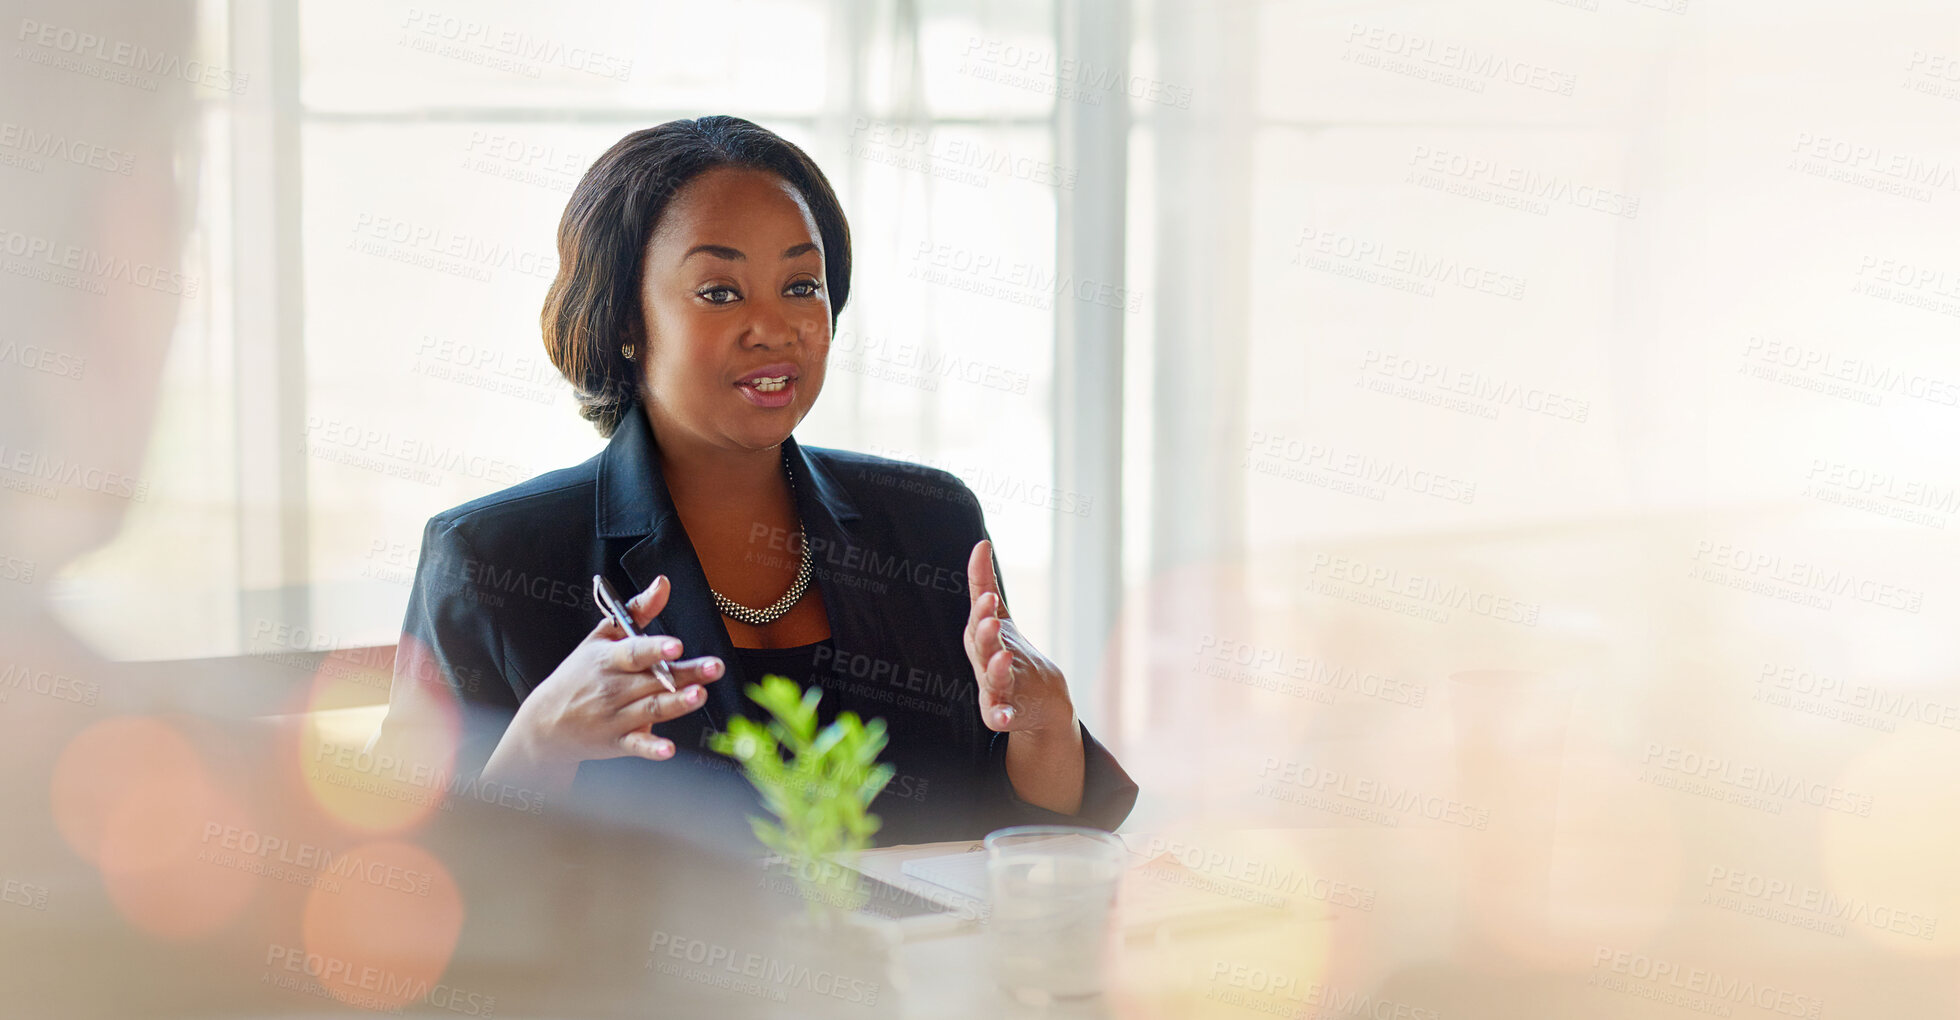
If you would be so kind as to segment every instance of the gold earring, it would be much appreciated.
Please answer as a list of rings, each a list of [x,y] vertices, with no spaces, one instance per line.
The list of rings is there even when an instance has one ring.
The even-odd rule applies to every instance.
[[[621,350],[623,356],[628,360],[632,360],[635,355],[635,345],[629,343],[622,345]]]

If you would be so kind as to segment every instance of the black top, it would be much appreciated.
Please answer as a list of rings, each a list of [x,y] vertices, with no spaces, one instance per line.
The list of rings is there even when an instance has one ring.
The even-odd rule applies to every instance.
[[[753,648],[738,646],[732,648],[733,655],[743,663],[745,674],[757,681],[766,674],[783,675],[806,687],[814,680],[821,682],[817,667],[818,650],[823,648],[826,659],[834,654],[835,646],[829,637],[819,641],[801,645],[782,648]],[[824,699],[820,704],[820,718],[829,718],[822,708],[834,705],[838,699],[836,692],[827,690]],[[757,719],[754,703],[749,701],[744,707],[744,715]]]
[[[678,747],[670,762],[623,758],[582,763],[573,795],[649,825],[716,830],[753,845],[745,817],[760,807],[731,761],[707,750],[706,739],[732,714],[754,708],[742,689],[768,667],[734,646],[661,474],[657,446],[643,409],[634,405],[602,452],[578,466],[552,471],[430,518],[409,603],[383,740],[401,739],[430,701],[451,701],[463,710],[455,768],[463,778],[479,773],[519,704],[591,630],[600,617],[590,595],[592,574],[603,573],[622,594],[644,590],[661,573],[672,583],[669,603],[653,626],[684,641],[686,656],[718,655],[729,667],[701,709],[653,727]],[[813,579],[825,603],[831,637],[780,666],[821,683],[825,718],[846,707],[887,721],[894,778],[878,802],[882,844],[976,838],[1003,825],[1049,823],[1115,828],[1134,805],[1138,787],[1084,726],[1085,786],[1080,814],[1065,816],[1020,801],[1006,775],[1006,736],[987,729],[980,716],[973,672],[962,643],[967,615],[966,562],[987,531],[977,499],[957,477],[945,471],[858,453],[799,445],[792,436],[784,442],[800,515],[814,556]]]

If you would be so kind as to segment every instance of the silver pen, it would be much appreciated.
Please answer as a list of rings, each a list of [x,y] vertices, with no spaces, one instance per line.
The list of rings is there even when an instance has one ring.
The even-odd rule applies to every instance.
[[[598,573],[593,578],[594,599],[604,613],[615,621],[628,636],[658,636],[658,631],[643,630],[634,623],[631,614],[610,584]],[[670,668],[665,659],[657,659],[651,670],[670,693],[677,691]]]

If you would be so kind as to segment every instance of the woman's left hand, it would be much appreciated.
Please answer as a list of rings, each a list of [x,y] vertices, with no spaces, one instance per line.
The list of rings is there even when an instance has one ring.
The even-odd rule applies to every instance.
[[[1006,614],[993,566],[991,541],[982,539],[971,551],[968,570],[970,611],[964,634],[964,645],[976,679],[981,717],[993,731],[1074,731],[1077,723],[1066,682],[1059,668],[1035,648]]]

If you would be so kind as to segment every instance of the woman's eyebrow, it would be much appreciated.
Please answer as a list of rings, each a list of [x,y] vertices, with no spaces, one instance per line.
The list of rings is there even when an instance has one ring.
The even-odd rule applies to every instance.
[[[701,244],[689,249],[683,256],[683,262],[697,254],[706,254],[730,261],[746,261],[746,255],[739,250],[728,246],[711,244]],[[787,260],[818,249],[814,242],[803,242],[790,247],[783,252],[781,258]]]

